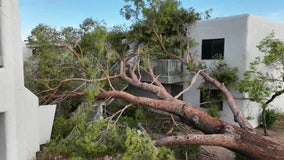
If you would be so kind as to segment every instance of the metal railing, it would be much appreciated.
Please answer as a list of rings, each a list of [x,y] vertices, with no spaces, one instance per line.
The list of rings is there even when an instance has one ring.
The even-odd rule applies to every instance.
[[[183,82],[183,67],[180,61],[176,60],[166,59],[158,59],[156,60],[152,60],[151,64],[155,75],[157,76],[161,83],[168,84],[178,83]],[[149,76],[147,73],[143,73],[142,71],[142,75],[141,79],[142,81],[151,82],[153,81]]]

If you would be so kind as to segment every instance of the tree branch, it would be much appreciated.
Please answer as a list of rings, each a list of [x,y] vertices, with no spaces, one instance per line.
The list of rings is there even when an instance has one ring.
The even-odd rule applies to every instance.
[[[126,100],[126,101],[135,105],[144,106],[148,106],[152,108],[172,113],[183,118],[186,122],[191,124],[198,129],[204,131],[202,132],[210,134],[215,133],[223,133],[224,125],[228,125],[227,124],[216,118],[210,116],[206,113],[200,110],[194,106],[187,104],[180,100],[176,99],[166,100],[162,100],[135,96],[126,92],[120,91],[107,91],[100,93],[97,98],[100,100],[100,99],[104,99],[112,97],[113,98],[117,98]]]
[[[188,134],[186,135],[174,136],[170,136],[159,139],[154,141],[154,144],[158,146],[168,146],[179,145],[194,144],[203,145],[216,146],[220,146],[225,147],[229,149],[234,149],[236,148],[235,143],[231,143],[235,141],[235,137],[229,134],[212,134],[208,135],[194,134]]]
[[[176,94],[175,98],[181,97],[180,96],[190,89],[194,83],[195,83],[198,76],[201,71],[200,69],[192,79],[190,84],[187,88],[182,91],[177,95]]]
[[[267,105],[270,103],[276,98],[284,93],[284,89],[281,90],[276,92],[272,95],[270,99],[269,99],[264,103]]]
[[[41,94],[46,92],[55,91],[59,89],[59,87],[60,87],[64,84],[68,82],[74,81],[89,82],[102,81],[106,80],[120,77],[120,76],[118,73],[117,75],[104,77],[103,78],[93,79],[77,78],[70,78],[62,80],[61,80],[57,86],[52,88],[53,87],[48,86],[50,87],[46,87],[49,88],[49,89],[42,91],[39,93],[37,94]]]
[[[220,90],[225,96],[228,104],[231,110],[234,115],[234,119],[240,126],[240,127],[245,129],[252,133],[256,133],[255,132],[253,129],[253,128],[247,120],[239,109],[235,102],[235,101],[232,95],[228,89],[227,89],[225,85],[216,80],[211,77],[206,73],[203,71],[202,70],[199,74],[205,79],[205,81],[209,83]]]
[[[244,155],[245,155],[254,159],[284,159],[284,153],[283,155],[284,146],[280,144],[270,141],[258,136],[238,127],[228,124],[216,118],[210,116],[204,112],[189,104],[185,104],[184,102],[177,99],[167,100],[160,100],[143,97],[138,97],[125,92],[119,91],[107,91],[98,95],[97,99],[105,99],[110,97],[115,98],[123,99],[135,105],[144,106],[148,106],[152,108],[169,112],[183,118],[187,122],[188,122],[198,129],[205,133],[210,135],[197,135],[175,136],[163,138],[154,142],[157,145],[163,145],[186,144],[196,144],[209,145],[222,146],[232,150],[236,150]]]
[[[151,92],[158,96],[159,98],[164,99],[170,99],[174,98],[162,87],[161,87],[144,82],[142,82],[135,78],[131,78],[127,76],[125,72],[126,72],[126,67],[124,62],[122,60],[121,64],[120,73],[120,78],[121,78],[131,85]]]

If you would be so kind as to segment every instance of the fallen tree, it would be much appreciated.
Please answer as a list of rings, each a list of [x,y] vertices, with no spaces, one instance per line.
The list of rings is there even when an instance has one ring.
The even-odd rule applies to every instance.
[[[188,124],[203,132],[205,134],[191,134],[174,136],[162,137],[164,138],[154,140],[154,144],[158,146],[165,146],[178,145],[193,144],[217,146],[224,147],[241,154],[254,159],[284,159],[284,146],[255,134],[245,117],[243,117],[234,100],[230,92],[226,89],[225,85],[212,78],[205,71],[198,71],[192,80],[193,84],[197,75],[201,75],[209,83],[222,90],[227,98],[227,101],[231,109],[235,116],[234,117],[235,121],[239,123],[240,127],[229,124],[221,120],[211,116],[198,108],[179,99],[170,95],[154,74],[151,67],[148,67],[148,72],[152,78],[153,82],[151,83],[142,82],[136,74],[137,67],[128,64],[127,62],[130,58],[126,58],[126,60],[122,60],[120,70],[117,74],[98,79],[70,79],[61,81],[58,85],[43,92],[57,93],[58,89],[63,85],[72,81],[83,82],[108,81],[110,90],[101,89],[101,91],[95,98],[98,100],[103,100],[111,98],[121,99],[135,105],[149,107],[174,114],[182,119],[184,123]],[[111,82],[115,79],[119,79],[124,81],[131,85],[153,93],[158,97],[158,99],[136,96],[122,90],[117,90]],[[76,96],[84,96],[83,92],[77,92]],[[63,95],[54,96],[55,99],[59,98]]]
[[[139,71],[144,69],[140,67],[140,58],[145,57],[163,56],[178,59],[186,66],[195,66],[194,55],[189,52],[190,42],[186,36],[186,28],[188,24],[184,24],[185,19],[193,16],[193,21],[200,19],[199,15],[193,10],[188,11],[184,9],[179,12],[175,9],[173,14],[169,14],[167,20],[163,14],[152,13],[150,11],[164,11],[166,15],[169,9],[155,8],[157,3],[151,3],[152,9],[144,8],[144,13],[151,13],[148,17],[153,18],[146,21],[142,26],[139,20],[132,31],[134,35],[133,40],[125,35],[115,37],[112,44],[107,38],[108,33],[105,27],[95,23],[88,19],[81,25],[81,29],[77,30],[73,28],[65,28],[60,32],[47,26],[41,25],[34,29],[32,34],[29,38],[29,43],[36,48],[37,52],[34,56],[34,60],[30,64],[30,76],[26,78],[26,86],[33,86],[32,90],[40,97],[40,102],[47,104],[68,101],[66,98],[84,96],[91,105],[97,100],[112,98],[122,99],[130,103],[172,113],[181,118],[183,122],[189,124],[205,134],[192,134],[166,137],[154,140],[155,145],[159,146],[193,144],[221,146],[240,153],[248,157],[255,159],[284,159],[284,146],[265,139],[255,134],[251,126],[238,108],[231,93],[224,84],[212,78],[203,70],[196,70],[196,75],[192,78],[191,83],[187,89],[194,83],[197,76],[202,76],[204,80],[222,91],[225,96],[230,108],[234,115],[234,120],[238,123],[240,127],[234,126],[216,118],[210,116],[196,107],[178,99],[178,96],[185,92],[185,90],[175,97],[169,94],[152,70],[151,65],[146,69],[152,79],[152,83],[147,83],[140,81]],[[118,79],[144,90],[154,93],[159,99],[143,97],[139,97],[126,92],[113,83]],[[129,57],[129,45],[141,40],[140,44],[147,46],[143,51],[138,48],[136,53]],[[116,74],[111,74],[114,63],[120,63],[120,71]],[[178,5],[175,1],[169,0],[162,7],[176,6],[174,8],[178,9]],[[121,44],[121,39],[126,38],[130,41],[128,44]],[[140,0],[136,1],[142,4],[137,6],[147,6]],[[116,43],[121,48],[112,49]],[[182,15],[178,20],[171,17]],[[154,55],[151,53],[160,53],[163,55]],[[179,50],[179,54],[171,54]],[[130,63],[130,58],[135,60]],[[174,43],[168,43],[170,39]],[[180,56],[185,52],[184,57]],[[164,1],[159,1],[162,5]]]
[[[126,67],[125,62],[122,62],[120,73],[116,75],[130,84],[142,89],[155,93],[160,99],[155,99],[144,97],[139,97],[123,91],[115,90],[101,92],[96,99],[106,99],[111,97],[125,100],[133,104],[141,106],[147,106],[156,109],[172,113],[180,117],[186,122],[204,133],[205,135],[190,134],[179,136],[171,136],[156,140],[155,143],[158,147],[163,145],[167,146],[179,144],[179,145],[190,144],[221,146],[237,152],[254,159],[284,159],[284,146],[263,138],[255,134],[247,121],[238,109],[230,93],[223,84],[211,78],[209,75],[202,71],[197,73],[204,77],[206,81],[214,85],[218,88],[223,91],[232,110],[235,114],[235,120],[239,123],[241,127],[234,126],[216,118],[210,116],[196,107],[190,104],[188,104],[170,95],[153,74],[152,74],[153,83],[146,83],[139,80],[133,69],[130,68],[131,76],[126,76]],[[149,69],[149,73],[153,73],[150,67]]]

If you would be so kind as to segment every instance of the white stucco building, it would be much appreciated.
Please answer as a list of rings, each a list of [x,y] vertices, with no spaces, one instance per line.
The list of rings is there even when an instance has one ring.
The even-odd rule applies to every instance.
[[[38,98],[24,86],[23,63],[23,51],[21,38],[18,8],[18,0],[1,0],[0,3],[0,78],[0,153],[0,160],[27,160],[35,158],[35,154],[39,149],[39,145],[46,142],[49,139],[52,125],[55,106],[45,106],[39,107],[38,102]]]
[[[284,24],[248,14],[199,21],[191,27],[190,27],[188,35],[195,40],[199,44],[193,49],[197,51],[197,60],[203,61],[208,65],[214,61],[214,53],[217,52],[223,55],[225,61],[231,66],[238,68],[238,75],[241,79],[243,74],[249,67],[250,62],[254,61],[255,57],[263,55],[256,47],[260,41],[274,31],[275,33],[275,37],[284,41]],[[259,104],[254,103],[247,100],[240,100],[243,98],[247,98],[247,94],[241,94],[237,92],[233,91],[234,97],[241,99],[236,99],[237,104],[243,112],[245,116],[249,116],[253,118],[249,122],[255,127],[259,125],[259,116],[261,110]],[[202,80],[200,79],[189,91],[184,94],[183,99],[197,106],[200,106],[200,92],[198,88]],[[232,114],[225,100],[223,103],[222,115],[222,119],[230,123],[234,123]],[[282,94],[272,105],[279,110],[284,110],[284,97]]]

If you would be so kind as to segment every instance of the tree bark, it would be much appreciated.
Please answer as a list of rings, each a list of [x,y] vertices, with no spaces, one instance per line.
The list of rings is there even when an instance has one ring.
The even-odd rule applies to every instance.
[[[266,160],[270,159],[280,160],[284,159],[283,149],[284,149],[282,145],[272,142],[248,132],[246,132],[242,129],[238,130],[234,129],[232,133],[219,134],[201,135],[194,135],[188,134],[190,135],[176,136],[172,136],[160,139],[155,141],[155,145],[160,146],[169,146],[179,144],[197,144],[202,145],[221,146],[237,152],[242,154],[253,159],[262,160]]]
[[[240,125],[240,127],[252,133],[255,133],[252,126],[251,125],[247,120],[239,109],[235,102],[235,101],[232,95],[225,85],[216,80],[212,78],[207,74],[203,71],[199,72],[199,73],[205,80],[205,81],[209,83],[220,90],[225,96],[228,104],[234,116],[234,120]]]
[[[151,107],[155,109],[166,111],[174,114],[184,119],[189,123],[207,135],[194,135],[176,136],[163,138],[154,142],[157,145],[190,144],[199,144],[219,146],[225,147],[231,150],[236,151],[248,157],[255,159],[284,159],[284,146],[280,144],[267,140],[259,136],[249,132],[244,129],[229,124],[216,118],[210,116],[206,113],[200,110],[196,107],[190,104],[187,104],[182,101],[177,99],[161,100],[135,96],[131,94],[121,91],[105,91],[98,95],[97,99],[116,98],[123,99],[133,104],[141,106],[147,106]]]

